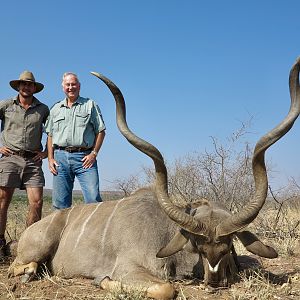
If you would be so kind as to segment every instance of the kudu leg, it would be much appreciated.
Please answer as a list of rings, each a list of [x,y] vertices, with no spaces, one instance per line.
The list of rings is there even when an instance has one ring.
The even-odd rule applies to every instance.
[[[10,277],[14,276],[23,275],[21,279],[21,280],[23,283],[28,282],[32,279],[32,277],[36,275],[38,266],[39,265],[35,262],[29,262],[31,263],[20,265],[12,264],[8,271],[8,276]]]
[[[146,272],[129,272],[126,276],[122,281],[111,280],[108,276],[103,279],[99,280],[95,279],[94,283],[98,282],[98,285],[103,289],[108,291],[112,291],[121,288],[129,292],[135,290],[140,290],[145,292],[146,296],[155,299],[164,300],[168,300],[173,299],[175,294],[175,290],[172,284],[159,279],[156,277]],[[136,282],[140,283],[132,285],[130,282]]]

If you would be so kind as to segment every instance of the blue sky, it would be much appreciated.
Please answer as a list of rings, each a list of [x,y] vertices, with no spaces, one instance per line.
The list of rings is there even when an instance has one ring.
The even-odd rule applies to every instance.
[[[295,0],[244,1],[240,0],[215,1],[141,0],[33,1],[5,1],[1,3],[0,20],[1,51],[0,100],[16,95],[8,83],[26,69],[33,71],[37,80],[45,84],[45,89],[37,97],[50,107],[64,96],[61,89],[61,77],[64,72],[71,71],[78,74],[82,84],[81,95],[95,99],[101,108],[107,128],[107,135],[98,160],[102,189],[109,189],[113,180],[137,173],[143,164],[151,166],[151,161],[127,143],[119,133],[115,124],[115,110],[113,98],[105,85],[88,72],[95,71],[102,73],[118,85],[126,99],[128,124],[135,133],[157,146],[169,163],[193,151],[201,152],[211,147],[210,135],[223,140],[239,127],[241,123],[253,117],[252,127],[248,139],[253,145],[258,138],[279,123],[288,112],[289,104],[288,76],[290,68],[300,53],[299,23],[300,2]],[[267,159],[272,161],[276,171],[274,182],[280,185],[292,176],[299,180],[300,124],[299,120],[290,132],[267,152]],[[52,179],[47,170],[47,161],[43,161],[46,178],[46,187],[52,187]]]

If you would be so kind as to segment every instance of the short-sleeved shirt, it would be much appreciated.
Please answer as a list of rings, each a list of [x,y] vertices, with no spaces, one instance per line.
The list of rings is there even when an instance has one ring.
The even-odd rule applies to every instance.
[[[15,151],[23,150],[32,151],[41,151],[43,148],[41,141],[44,127],[43,127],[49,114],[49,110],[48,106],[40,102],[37,98],[33,97],[33,101],[31,105],[28,109],[23,108],[20,104],[18,96],[7,100],[0,101],[1,138],[1,144]]]
[[[54,105],[50,110],[50,114],[46,123],[46,133],[51,136],[53,145],[64,147],[70,146],[92,148],[94,145],[96,135],[105,129],[105,125],[102,117],[101,110],[94,100],[88,98],[78,97],[78,98],[71,107],[68,107],[66,98]]]

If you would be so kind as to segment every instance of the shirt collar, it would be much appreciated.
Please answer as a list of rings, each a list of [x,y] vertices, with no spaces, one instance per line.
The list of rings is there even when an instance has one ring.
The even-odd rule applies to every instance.
[[[83,104],[83,99],[85,99],[80,96],[79,95],[77,99],[74,103],[74,105],[79,105]],[[60,107],[67,107],[67,98],[65,98],[61,101],[60,102]]]
[[[41,103],[38,99],[33,96],[33,100],[31,106],[32,107],[34,107],[40,104]],[[14,103],[18,105],[20,104],[19,97],[18,95],[13,98]]]

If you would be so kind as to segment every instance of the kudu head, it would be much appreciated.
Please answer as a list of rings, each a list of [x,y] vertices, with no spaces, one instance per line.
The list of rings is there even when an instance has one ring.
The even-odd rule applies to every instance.
[[[114,96],[116,104],[117,125],[123,136],[136,148],[152,158],[155,166],[156,178],[155,187],[158,200],[161,207],[168,217],[172,219],[180,228],[172,240],[163,248],[158,251],[157,257],[162,258],[176,253],[184,248],[197,253],[202,256],[205,283],[214,286],[227,286],[234,276],[236,269],[234,250],[232,244],[234,235],[239,238],[248,251],[260,256],[270,258],[278,257],[274,249],[263,244],[255,235],[243,229],[255,219],[265,202],[267,196],[268,182],[265,161],[265,151],[291,129],[300,112],[299,69],[300,59],[297,59],[290,72],[289,83],[291,99],[291,106],[288,114],[281,123],[268,133],[259,139],[255,147],[252,162],[253,175],[255,184],[255,192],[253,196],[242,210],[233,215],[222,209],[214,208],[207,203],[193,209],[188,213],[180,209],[172,203],[168,195],[167,178],[167,172],[162,155],[154,146],[138,137],[128,129],[126,118],[126,111],[124,98],[118,87],[106,77],[96,72],[91,72],[106,84]]]

